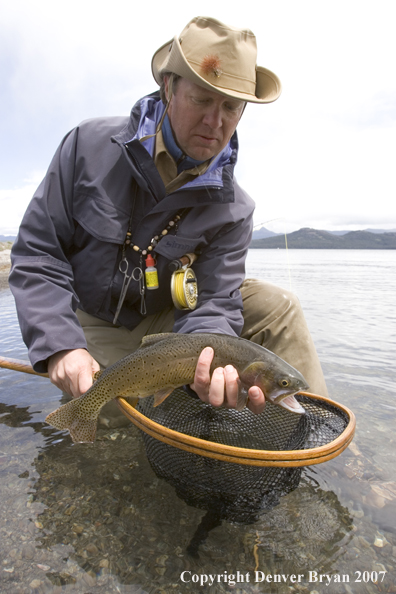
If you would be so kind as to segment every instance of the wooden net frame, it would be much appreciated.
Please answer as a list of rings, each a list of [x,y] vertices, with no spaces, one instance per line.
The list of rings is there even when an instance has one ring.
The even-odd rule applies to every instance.
[[[348,417],[348,424],[339,436],[332,441],[322,446],[298,450],[262,450],[237,447],[204,440],[168,428],[152,420],[140,412],[132,405],[123,398],[118,398],[116,401],[121,410],[132,423],[147,434],[162,442],[188,452],[223,461],[251,466],[296,467],[308,466],[322,463],[335,458],[345,450],[351,442],[355,433],[356,423],[355,414],[345,406],[325,397],[301,391],[301,395],[317,401],[326,403],[342,411]]]

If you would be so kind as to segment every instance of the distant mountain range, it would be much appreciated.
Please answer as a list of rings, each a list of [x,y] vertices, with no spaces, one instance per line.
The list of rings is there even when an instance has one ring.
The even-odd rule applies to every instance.
[[[365,230],[361,231],[332,232],[312,229],[310,228],[302,228],[301,230],[286,234],[288,249],[396,249],[396,231]],[[250,246],[251,249],[286,249],[285,234],[275,234],[263,228],[253,233],[253,239]],[[261,238],[256,236],[261,233]],[[267,231],[268,235],[263,236]]]
[[[302,228],[300,230],[287,234],[287,247],[291,249],[396,249],[396,230],[387,231],[389,230],[368,229],[361,231],[333,231],[317,230],[310,228]],[[258,230],[254,231],[250,248],[253,249],[283,249],[286,247],[285,242],[285,233],[279,234],[270,231],[263,227]],[[17,236],[4,235],[0,235],[0,242],[13,242]]]

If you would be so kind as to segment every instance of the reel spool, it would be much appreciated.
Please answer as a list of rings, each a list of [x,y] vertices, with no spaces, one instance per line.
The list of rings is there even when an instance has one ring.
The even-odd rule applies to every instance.
[[[175,307],[180,310],[194,310],[197,304],[198,296],[198,286],[197,279],[193,270],[189,267],[178,270],[173,273],[171,279],[171,295]]]

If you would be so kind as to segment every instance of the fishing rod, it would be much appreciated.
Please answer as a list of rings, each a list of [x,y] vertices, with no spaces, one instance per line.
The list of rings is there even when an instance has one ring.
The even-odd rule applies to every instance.
[[[272,222],[285,219],[283,218],[285,217],[280,217],[276,218],[273,219],[269,220],[268,220],[259,224],[253,226],[253,230],[254,230],[261,227],[266,224]]]
[[[30,364],[25,361],[17,359],[9,358],[0,356],[0,367],[7,369],[26,373],[43,377],[49,377],[48,373],[42,373],[36,372]]]

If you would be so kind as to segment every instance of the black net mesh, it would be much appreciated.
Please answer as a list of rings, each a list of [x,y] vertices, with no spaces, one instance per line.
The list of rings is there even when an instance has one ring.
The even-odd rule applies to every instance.
[[[303,450],[325,445],[337,438],[349,424],[349,417],[343,410],[326,402],[302,395],[296,397],[307,412],[303,415],[294,414],[269,403],[262,414],[256,415],[246,408],[240,412],[230,409],[213,407],[190,397],[182,390],[175,390],[160,406],[153,408],[152,397],[139,400],[137,411],[163,426],[187,435],[222,444],[257,450]],[[279,503],[279,498],[299,486],[302,467],[261,467],[222,461],[188,452],[162,442],[143,432],[147,456],[155,473],[172,484],[181,498],[189,504],[203,509],[215,511],[218,517],[238,522],[254,522],[263,510],[269,510]]]

